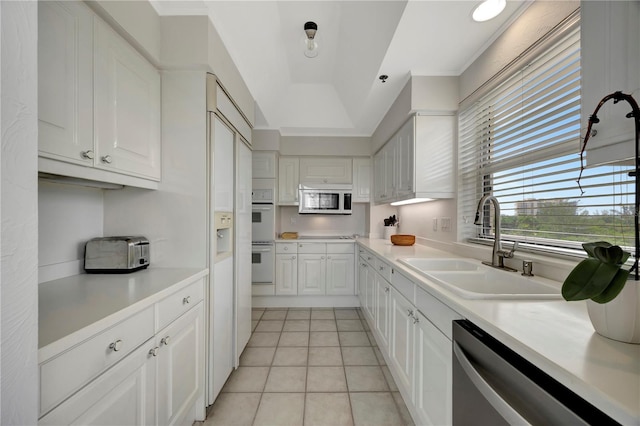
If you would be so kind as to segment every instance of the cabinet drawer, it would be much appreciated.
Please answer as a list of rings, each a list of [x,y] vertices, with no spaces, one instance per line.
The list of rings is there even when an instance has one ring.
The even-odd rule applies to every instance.
[[[354,254],[354,247],[352,243],[326,243],[326,252],[336,254]]]
[[[44,414],[109,367],[117,362],[154,335],[154,307],[150,307],[102,332],[56,357],[40,365],[40,415]]]
[[[299,243],[297,248],[299,254],[309,253],[314,254],[322,254],[326,253],[326,243]]]
[[[277,243],[276,246],[276,254],[282,254],[297,253],[297,244],[299,243]]]
[[[415,305],[415,289],[416,287],[413,281],[406,277],[397,270],[393,269],[392,272],[390,281],[393,286],[406,298]]]
[[[200,280],[179,291],[169,296],[156,304],[157,312],[157,326],[156,331],[160,330],[197,304],[199,301],[203,300],[204,294],[203,281]]]
[[[462,319],[463,317],[443,303],[421,288],[416,288],[416,306],[419,311],[444,334],[452,341],[452,321],[458,319]]]
[[[379,273],[389,282],[391,282],[391,274],[392,269],[390,265],[379,258],[375,258],[374,269]]]

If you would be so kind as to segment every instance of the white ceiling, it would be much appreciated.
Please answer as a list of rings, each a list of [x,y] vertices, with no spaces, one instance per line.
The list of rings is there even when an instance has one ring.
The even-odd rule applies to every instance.
[[[458,76],[484,50],[529,3],[525,0],[508,0],[506,10],[498,17],[483,23],[476,23],[471,18],[472,10],[481,0],[358,0],[324,1],[300,0],[296,1],[194,0],[151,0],[160,15],[208,14],[226,46],[256,102],[256,128],[278,129],[284,136],[370,136],[411,75],[430,76]],[[303,55],[304,23],[311,20],[317,23],[318,57],[310,59]],[[382,84],[378,77],[386,73],[390,78]]]

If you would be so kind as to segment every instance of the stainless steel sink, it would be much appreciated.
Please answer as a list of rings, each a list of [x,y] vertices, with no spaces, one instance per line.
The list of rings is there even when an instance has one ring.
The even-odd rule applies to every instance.
[[[534,300],[561,299],[560,283],[539,277],[525,277],[516,272],[510,272],[488,267],[473,259],[436,259],[406,258],[399,261],[417,271],[432,282],[446,288],[464,298],[471,299],[515,299]]]

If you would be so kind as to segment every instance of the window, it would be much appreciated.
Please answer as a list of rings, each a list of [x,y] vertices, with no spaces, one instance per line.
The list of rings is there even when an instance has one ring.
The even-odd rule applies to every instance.
[[[546,247],[579,248],[582,242],[604,240],[630,248],[634,245],[633,216],[634,184],[628,173],[634,165],[602,165],[585,169],[580,183],[583,193],[576,181],[580,172],[580,32],[577,24],[566,30],[551,43],[491,89],[462,108],[459,118],[459,210],[461,239],[493,239],[493,217],[485,213],[485,223],[479,226],[473,224],[477,202],[485,194],[492,194],[499,200],[501,207],[501,225],[503,238]],[[596,105],[585,105],[583,114],[589,114]]]

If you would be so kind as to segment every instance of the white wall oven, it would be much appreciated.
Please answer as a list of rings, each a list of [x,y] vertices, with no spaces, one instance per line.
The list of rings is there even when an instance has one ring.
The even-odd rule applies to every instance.
[[[273,243],[275,236],[275,206],[272,204],[252,204],[252,240],[254,244],[259,243]]]

